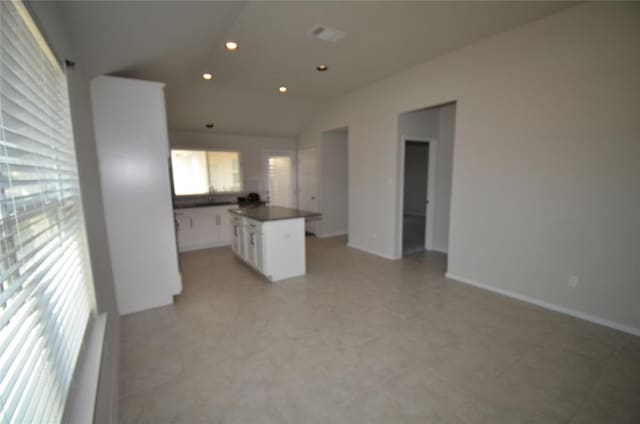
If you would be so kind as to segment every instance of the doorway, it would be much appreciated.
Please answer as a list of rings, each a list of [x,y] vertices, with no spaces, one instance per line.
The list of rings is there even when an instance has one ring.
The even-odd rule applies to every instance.
[[[297,202],[296,195],[295,174],[295,152],[291,151],[265,151],[263,157],[263,171],[265,174],[266,187],[263,194],[265,199],[270,205],[294,208]]]
[[[396,234],[395,257],[398,258],[427,250],[448,254],[449,228],[453,170],[453,160],[455,131],[456,103],[454,102],[401,113],[398,118],[398,153],[396,213]]]
[[[428,224],[430,212],[429,203],[433,196],[430,181],[435,178],[435,169],[436,163],[432,159],[436,157],[435,146],[435,141],[426,139],[418,140],[406,139],[404,143],[404,172],[402,220],[402,255],[405,256],[421,252],[429,247],[429,237],[433,230]]]
[[[319,174],[322,182],[321,191],[321,199],[322,219],[320,223],[319,237],[329,237],[342,236],[348,234],[349,221],[348,216],[348,188],[349,184],[348,171],[348,127],[343,127],[326,131],[321,133],[321,157],[319,163],[320,167]]]

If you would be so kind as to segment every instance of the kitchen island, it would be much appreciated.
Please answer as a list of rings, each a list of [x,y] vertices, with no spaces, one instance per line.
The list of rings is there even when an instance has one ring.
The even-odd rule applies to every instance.
[[[232,250],[240,259],[272,281],[277,281],[306,274],[305,239],[305,219],[318,219],[322,216],[318,213],[277,206],[266,206],[262,205],[231,209]]]

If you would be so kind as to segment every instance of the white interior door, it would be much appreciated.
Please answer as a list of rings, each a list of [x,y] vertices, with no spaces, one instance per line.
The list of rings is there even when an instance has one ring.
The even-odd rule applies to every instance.
[[[297,204],[296,187],[295,151],[280,151],[278,152],[265,152],[263,168],[265,173],[266,189],[264,194],[267,201],[272,205],[294,208]]]
[[[302,149],[298,151],[298,190],[299,208],[307,211],[318,212],[317,195],[317,177],[316,154],[315,148]],[[315,221],[307,222],[306,231],[316,234],[317,232]]]

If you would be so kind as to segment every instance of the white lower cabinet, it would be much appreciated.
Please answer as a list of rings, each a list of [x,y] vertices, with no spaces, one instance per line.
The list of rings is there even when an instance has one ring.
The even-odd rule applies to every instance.
[[[217,215],[216,221],[216,225],[219,232],[219,239],[225,241],[226,244],[230,244],[232,240],[232,236],[230,222],[230,216],[229,209],[233,209],[228,207],[224,207]],[[235,208],[236,206],[232,207]]]
[[[232,214],[230,220],[230,226],[232,234],[232,248],[234,253],[246,263],[272,281],[277,281],[306,274],[304,227],[304,218],[261,222],[256,220]]]
[[[177,231],[178,250],[181,252],[230,245],[232,242],[231,228],[229,222],[229,210],[238,206],[229,204],[228,206],[220,206],[176,209],[174,213],[176,221]]]
[[[264,242],[263,244],[262,226],[259,222],[248,219],[245,225],[246,243],[246,261],[257,270],[262,271],[263,269],[263,250]]]
[[[235,254],[241,257],[245,256],[244,249],[245,251],[244,234],[244,225],[243,218],[235,216],[230,216],[231,226],[232,249]]]
[[[182,211],[175,211],[174,214],[175,222],[178,247],[178,251],[183,251],[183,247],[190,244],[194,238],[193,231],[193,218],[189,215]]]

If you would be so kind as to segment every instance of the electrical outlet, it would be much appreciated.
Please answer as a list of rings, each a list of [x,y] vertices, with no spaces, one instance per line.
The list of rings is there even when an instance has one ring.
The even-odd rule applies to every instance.
[[[579,281],[579,280],[578,276],[574,275],[569,275],[568,283],[569,287],[574,288],[578,287]]]

